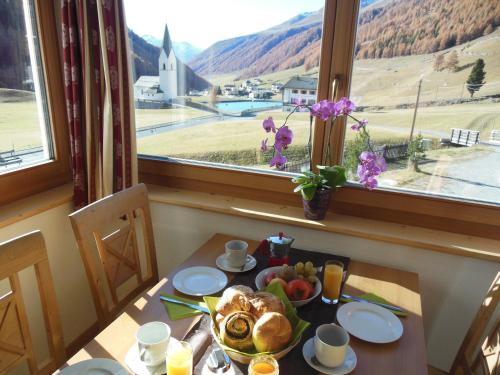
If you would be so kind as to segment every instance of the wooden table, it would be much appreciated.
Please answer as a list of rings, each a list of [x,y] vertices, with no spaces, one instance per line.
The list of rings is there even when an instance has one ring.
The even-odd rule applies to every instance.
[[[401,339],[393,343],[381,345],[373,344],[351,337],[351,345],[356,353],[358,362],[353,374],[427,374],[427,365],[420,295],[417,274],[413,273],[351,260],[349,267],[349,274],[344,289],[346,293],[356,295],[369,292],[375,293],[395,305],[401,306],[409,312],[407,317],[401,319],[404,327],[404,333]],[[135,333],[140,325],[150,321],[159,320],[171,325],[173,338],[183,339],[200,320],[202,316],[174,321],[170,320],[162,303],[159,302],[159,292],[175,293],[171,280],[175,273],[184,268],[197,265],[206,265],[215,266],[215,260],[224,248],[225,242],[236,237],[220,234],[216,234],[182,264],[150,290],[144,293],[133,303],[129,304],[121,315],[65,364],[72,364],[91,358],[112,358],[125,365],[125,355],[135,341]],[[243,239],[248,242],[250,251],[255,251],[259,243],[256,241]],[[317,373],[312,368],[310,374]],[[229,279],[233,276],[228,274]]]

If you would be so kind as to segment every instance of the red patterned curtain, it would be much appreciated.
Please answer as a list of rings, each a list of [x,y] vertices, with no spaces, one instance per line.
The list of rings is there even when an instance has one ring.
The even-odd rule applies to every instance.
[[[76,207],[81,207],[102,197],[131,186],[137,181],[137,173],[135,139],[135,125],[132,110],[133,103],[127,30],[122,0],[61,0],[61,31],[64,65],[65,94],[70,137],[74,184],[74,198]]]

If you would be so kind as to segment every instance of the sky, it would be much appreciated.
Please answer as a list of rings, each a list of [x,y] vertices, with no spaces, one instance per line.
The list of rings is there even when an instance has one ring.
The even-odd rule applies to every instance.
[[[199,48],[207,48],[217,41],[261,31],[281,23],[303,12],[315,11],[324,6],[325,0],[124,0],[128,27],[141,36],[149,34],[161,40],[163,36],[164,26],[167,22],[172,41],[181,42],[188,42]]]

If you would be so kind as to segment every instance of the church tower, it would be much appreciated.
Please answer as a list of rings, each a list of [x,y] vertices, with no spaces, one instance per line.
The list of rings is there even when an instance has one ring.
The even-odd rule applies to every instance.
[[[178,90],[177,87],[177,59],[174,52],[167,25],[166,24],[164,34],[162,48],[159,59],[159,74],[160,88],[163,92],[163,97],[164,101],[168,101],[177,97]]]

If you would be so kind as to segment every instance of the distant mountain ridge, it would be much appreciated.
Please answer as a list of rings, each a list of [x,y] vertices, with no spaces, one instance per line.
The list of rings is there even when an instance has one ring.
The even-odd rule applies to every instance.
[[[281,24],[261,32],[229,39],[217,42],[205,50],[188,64],[199,74],[206,75],[243,71],[242,76],[253,76],[265,73],[292,68],[297,66],[304,65],[311,67],[316,66],[319,62],[320,47],[323,15],[323,9],[317,11],[300,14]]]
[[[198,48],[187,42],[180,42],[172,41],[173,48],[177,57],[182,61],[186,63],[190,61],[195,58],[198,54],[202,52],[202,49]],[[140,37],[153,46],[160,47],[163,41],[149,34],[147,34]]]

